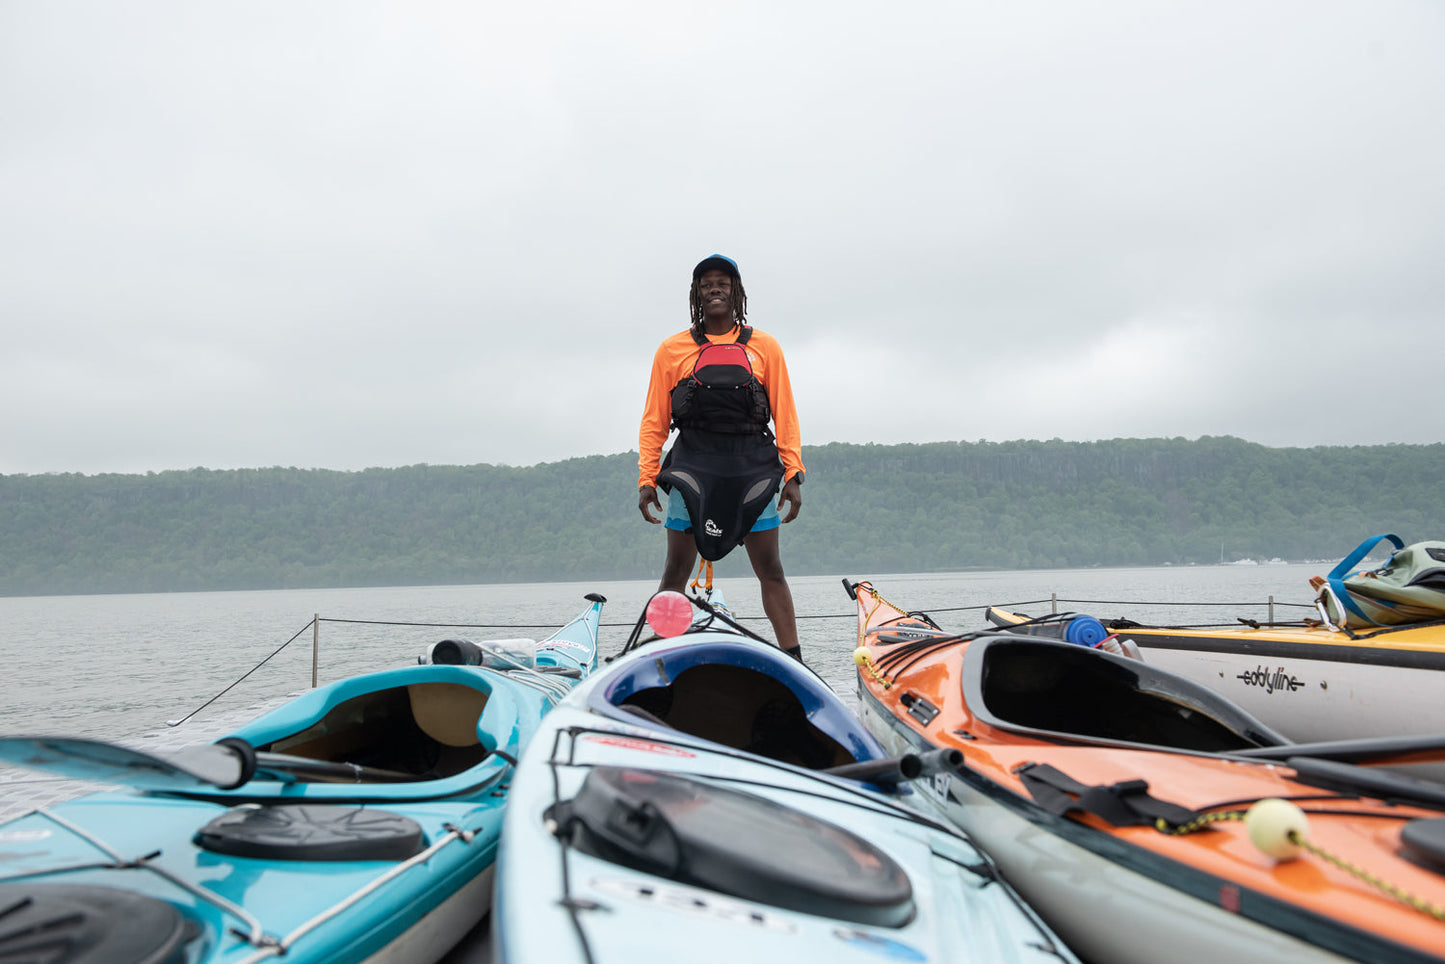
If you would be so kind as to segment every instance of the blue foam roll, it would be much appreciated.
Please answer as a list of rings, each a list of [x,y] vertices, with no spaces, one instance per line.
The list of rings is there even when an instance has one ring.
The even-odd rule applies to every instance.
[[[1068,642],[1091,647],[1099,643],[1107,636],[1108,632],[1100,621],[1090,616],[1079,616],[1070,621],[1064,637]]]

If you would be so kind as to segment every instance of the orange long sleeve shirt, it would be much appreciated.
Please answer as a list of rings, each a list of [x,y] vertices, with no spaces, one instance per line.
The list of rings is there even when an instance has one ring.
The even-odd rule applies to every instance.
[[[690,375],[701,349],[689,331],[682,331],[664,340],[655,353],[639,435],[639,487],[655,485],[663,448],[669,436],[671,421],[671,392],[680,380]],[[755,328],[745,347],[754,375],[766,390],[772,415],[774,430],[786,480],[802,470],[800,432],[794,398],[782,349],[775,338]],[[733,344],[741,331],[736,327],[727,334],[707,337],[712,344]]]

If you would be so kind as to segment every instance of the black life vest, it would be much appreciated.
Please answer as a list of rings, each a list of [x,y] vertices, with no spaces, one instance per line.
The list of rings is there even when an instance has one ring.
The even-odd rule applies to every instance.
[[[692,338],[702,347],[691,373],[680,380],[671,392],[672,426],[679,428],[700,428],[730,434],[753,434],[766,430],[771,417],[766,391],[754,374],[745,346],[751,337],[753,328],[742,325],[737,340],[731,344],[712,344],[698,327],[691,330]]]
[[[782,484],[783,468],[774,438],[768,427],[770,412],[765,389],[755,377],[744,346],[752,335],[752,329],[744,325],[735,344],[713,345],[698,328],[691,335],[702,348],[691,375],[681,379],[672,392],[673,425],[681,430],[658,475],[658,485],[670,493],[675,487],[684,500],[693,524],[692,530],[700,556],[716,562],[741,543]]]

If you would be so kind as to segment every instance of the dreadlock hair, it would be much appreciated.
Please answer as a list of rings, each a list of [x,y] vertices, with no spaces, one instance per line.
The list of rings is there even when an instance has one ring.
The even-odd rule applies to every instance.
[[[739,324],[746,324],[747,297],[740,278],[735,275],[731,280],[731,307],[734,320]],[[700,297],[700,279],[694,279],[690,286],[689,301],[692,327],[700,327],[703,323],[703,307]]]

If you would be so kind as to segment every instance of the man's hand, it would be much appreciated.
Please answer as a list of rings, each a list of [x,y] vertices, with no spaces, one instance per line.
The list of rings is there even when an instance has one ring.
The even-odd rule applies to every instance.
[[[781,519],[782,523],[789,523],[796,518],[802,506],[801,485],[795,475],[784,484],[781,491],[778,508],[781,512],[786,504],[790,506]]]
[[[660,524],[664,519],[655,516],[651,513],[651,508],[655,507],[661,512],[662,508],[655,486],[645,485],[639,488],[638,506],[643,516],[649,523]]]

